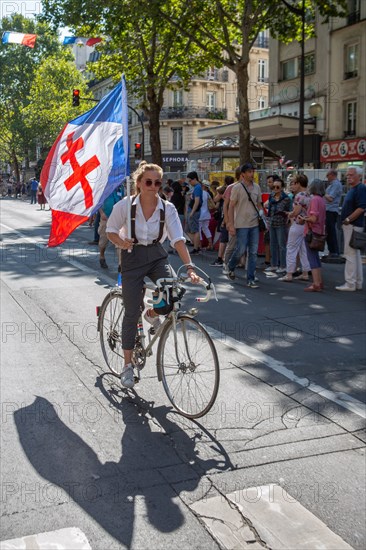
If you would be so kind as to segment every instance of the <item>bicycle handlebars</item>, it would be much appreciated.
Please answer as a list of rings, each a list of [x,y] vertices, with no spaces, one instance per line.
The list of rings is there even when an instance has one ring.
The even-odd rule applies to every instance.
[[[158,297],[152,299],[152,304],[155,305],[161,302],[163,298],[163,293],[166,286],[171,286],[177,283],[182,283],[191,279],[187,276],[182,276],[177,277],[165,278],[161,278],[156,281],[156,285],[158,289]],[[207,302],[211,297],[212,291],[214,288],[212,283],[203,280],[194,284],[200,285],[205,287],[206,291],[206,295],[202,297],[197,297],[194,299],[198,302]],[[169,293],[167,293],[166,299],[169,300]]]

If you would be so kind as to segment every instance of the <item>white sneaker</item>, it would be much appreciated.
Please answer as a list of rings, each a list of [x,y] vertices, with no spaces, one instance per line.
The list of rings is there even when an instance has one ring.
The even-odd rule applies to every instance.
[[[144,312],[144,317],[145,321],[151,325],[154,329],[156,331],[157,331],[161,324],[161,322],[159,316],[150,316],[150,309],[147,309],[145,313]]]
[[[348,291],[352,292],[356,290],[356,288],[354,287],[349,286],[346,282],[345,284],[338,286],[335,287],[337,291]]]
[[[132,364],[130,363],[123,368],[121,375],[121,385],[127,388],[133,388],[134,384],[135,384],[134,379],[134,370]]]
[[[278,269],[276,267],[272,267],[270,266],[264,269],[265,274],[266,273],[274,272]]]

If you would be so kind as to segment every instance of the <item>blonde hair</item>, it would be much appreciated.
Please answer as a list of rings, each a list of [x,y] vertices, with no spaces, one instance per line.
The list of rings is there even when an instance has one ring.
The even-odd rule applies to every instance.
[[[157,171],[162,179],[163,177],[163,170],[159,165],[151,163],[147,163],[146,161],[141,161],[139,165],[135,171],[132,175],[133,180],[135,185],[135,190],[137,194],[140,193],[140,189],[137,184],[140,182],[144,174],[149,171]]]

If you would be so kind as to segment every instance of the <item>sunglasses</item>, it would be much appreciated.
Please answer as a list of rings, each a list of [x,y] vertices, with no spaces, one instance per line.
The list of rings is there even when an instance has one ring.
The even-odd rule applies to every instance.
[[[273,189],[275,190],[279,190],[282,188],[279,186],[273,186]]]
[[[154,181],[150,179],[146,179],[144,182],[147,187],[151,187],[153,183],[154,183],[155,187],[157,188],[161,187],[162,183],[163,182],[159,180],[155,180],[155,182],[152,182]]]

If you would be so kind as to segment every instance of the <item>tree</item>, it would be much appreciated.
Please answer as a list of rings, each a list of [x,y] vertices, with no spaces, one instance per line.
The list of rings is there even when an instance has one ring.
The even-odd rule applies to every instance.
[[[27,19],[17,13],[8,18],[2,18],[0,25],[0,34],[7,30],[35,34],[39,35],[34,49],[19,45],[0,45],[0,115],[1,125],[4,130],[1,134],[1,142],[0,147],[11,163],[18,182],[20,178],[20,161],[29,157],[29,151],[35,148],[35,133],[27,126],[24,109],[29,104],[29,93],[36,70],[41,61],[45,56],[54,54],[61,48],[56,34],[51,32],[47,24],[33,20]]]
[[[79,115],[83,111],[90,108],[90,104],[81,103],[80,108],[76,109],[72,105],[72,91],[75,87],[80,90],[81,97],[86,98],[92,96],[87,90],[86,83],[76,66],[69,51],[65,49],[54,55],[46,57],[39,65],[30,88],[28,105],[23,110],[27,127],[44,149],[50,148],[65,123]]]
[[[84,0],[82,11],[79,0],[44,0],[44,18],[55,26],[61,24],[71,26],[77,34],[84,36],[104,36],[109,38],[97,48],[103,54],[98,62],[93,63],[92,70],[99,77],[112,77],[116,82],[124,71],[126,78],[129,92],[139,99],[139,105],[148,119],[153,163],[162,164],[159,117],[163,104],[163,97],[165,89],[176,86],[185,87],[193,76],[200,73],[211,64],[210,56],[191,40],[181,33],[177,33],[175,27],[161,18],[158,10],[159,6],[148,0]]]
[[[305,39],[314,33],[315,12],[326,21],[332,16],[345,15],[346,0],[184,0],[153,0],[162,18],[190,41],[191,40],[203,51],[210,52],[212,64],[225,65],[235,73],[237,80],[237,85],[239,116],[239,149],[241,163],[251,159],[250,150],[250,134],[248,92],[248,75],[249,53],[260,31],[270,29],[273,35],[285,42],[301,40],[302,20],[302,10],[306,10]]]

